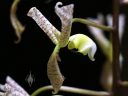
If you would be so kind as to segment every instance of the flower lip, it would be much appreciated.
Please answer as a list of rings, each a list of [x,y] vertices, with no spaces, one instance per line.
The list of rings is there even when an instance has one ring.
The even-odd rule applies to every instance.
[[[77,53],[78,52],[79,52],[83,54],[83,55],[87,55],[88,53],[88,58],[89,56],[90,60],[95,61],[94,56],[96,52],[97,48],[97,47],[93,40],[91,39],[87,36],[83,34],[77,34],[70,36],[68,44],[68,49],[72,50],[73,49],[78,49]]]

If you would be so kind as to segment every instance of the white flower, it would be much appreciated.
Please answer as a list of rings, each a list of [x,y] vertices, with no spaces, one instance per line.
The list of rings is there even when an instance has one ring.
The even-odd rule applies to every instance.
[[[72,36],[69,38],[68,50],[69,49],[74,49],[75,48],[79,50],[77,51],[83,54],[83,55],[87,55],[87,53],[89,57],[92,61],[96,60],[94,58],[95,52],[96,54],[97,47],[93,40],[91,39],[87,36],[83,34],[76,34]]]

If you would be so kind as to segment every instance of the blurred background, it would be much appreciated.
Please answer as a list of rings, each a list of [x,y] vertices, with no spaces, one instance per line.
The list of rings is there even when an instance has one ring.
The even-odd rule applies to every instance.
[[[10,21],[10,9],[13,2],[13,0],[0,0],[0,40],[0,47],[1,45],[0,52],[0,83],[4,84],[5,83],[5,79],[7,75],[11,76],[17,82],[29,93],[31,94],[33,91],[42,86],[50,85],[50,83],[47,77],[47,62],[55,46],[46,35],[31,18],[26,15],[30,8],[36,6],[42,13],[56,28],[60,30],[61,28],[61,23],[58,17],[54,11],[54,7],[56,3],[58,0],[21,0],[18,6],[17,14],[18,18],[23,25],[25,26],[25,30],[23,34],[22,35],[22,39],[20,43],[15,45],[14,41],[17,40],[15,33]],[[61,71],[62,73],[65,77],[66,78],[63,85],[89,89],[94,90],[104,90],[101,85],[100,83],[100,79],[101,71],[104,60],[105,62],[105,57],[103,53],[101,51],[99,46],[95,55],[95,62],[92,62],[88,57],[76,52],[68,50],[67,47],[60,49],[60,54],[59,54],[62,61],[60,65]],[[59,1],[63,2],[63,5],[71,4],[72,3],[75,5],[74,10],[74,17],[86,18],[90,17],[95,18],[97,17],[97,13],[101,13],[105,16],[112,13],[112,0],[59,0]],[[128,73],[127,67],[128,68],[127,60],[128,56],[128,52],[127,47],[128,49],[127,39],[128,33],[126,32],[127,28],[127,18],[126,19],[125,26],[126,24],[125,30],[122,41],[121,48],[124,58],[123,64],[124,69],[122,72],[122,79],[124,80],[128,80],[128,78],[125,73]],[[72,29],[72,33],[70,34],[82,33],[87,35],[93,39],[95,41],[93,36],[90,33],[88,29],[85,25],[78,23],[73,23]],[[30,87],[26,79],[29,75],[31,71],[31,73],[34,79],[34,81]],[[123,13],[127,16],[128,12],[127,13],[128,10],[127,5],[121,5],[121,13]],[[109,32],[106,32],[105,35],[108,36]],[[52,94],[50,93],[46,92],[42,94]],[[59,93],[62,94],[62,92]]]

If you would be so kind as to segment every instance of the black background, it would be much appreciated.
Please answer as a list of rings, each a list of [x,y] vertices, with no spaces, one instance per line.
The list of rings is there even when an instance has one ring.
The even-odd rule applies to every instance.
[[[11,76],[17,82],[27,91],[31,94],[33,91],[42,86],[48,85],[50,84],[48,79],[47,76],[46,70],[47,66],[47,62],[55,46],[50,40],[47,36],[37,25],[31,18],[26,15],[30,8],[36,6],[44,15],[54,26],[60,30],[61,28],[61,23],[58,17],[55,13],[54,11],[54,7],[56,3],[58,0],[52,0],[48,2],[45,2],[45,0],[21,0],[21,1],[18,5],[17,15],[19,19],[26,28],[23,34],[22,35],[22,39],[20,43],[19,44],[15,44],[14,42],[17,38],[15,34],[14,30],[11,24],[9,14],[10,16],[10,8],[13,1],[14,0],[0,0],[0,48],[0,83],[5,83],[5,79],[7,75]],[[101,70],[103,62],[104,62],[105,58],[98,46],[98,48],[95,57],[96,61],[94,62],[90,61],[88,57],[89,56],[83,56],[82,54],[76,53],[67,49],[68,48],[64,48],[60,50],[60,56],[62,61],[60,65],[61,70],[63,74],[66,78],[63,85],[71,86],[89,89],[96,90],[103,90],[99,80],[101,74]],[[97,14],[97,12],[101,12],[104,16],[107,14],[112,12],[112,0],[59,0],[60,1],[62,1],[64,5],[73,3],[75,5],[74,12],[74,17],[78,17],[83,18],[92,17],[96,18]],[[81,33],[85,34],[89,36],[95,41],[94,39],[89,32],[89,31],[85,25],[78,23],[74,23],[72,27],[72,34]],[[35,78],[35,81],[30,88],[28,84],[25,80],[26,76],[28,75],[30,71],[31,71]],[[126,46],[125,49],[127,49]]]

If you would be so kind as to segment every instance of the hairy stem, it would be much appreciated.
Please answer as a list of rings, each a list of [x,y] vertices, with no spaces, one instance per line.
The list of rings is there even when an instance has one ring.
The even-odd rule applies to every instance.
[[[109,96],[111,95],[107,92],[101,91],[95,91],[83,89],[73,87],[63,86],[60,88],[60,91],[72,93],[76,93],[74,94],[78,93],[76,94],[86,95],[90,95],[93,96],[91,95],[96,96]],[[33,92],[31,96],[36,96],[45,91],[52,90],[53,90],[53,87],[50,85],[46,86],[45,86],[38,89],[34,92]]]
[[[79,18],[73,18],[72,21],[74,22],[78,22],[91,26],[96,27],[105,31],[112,31],[112,28],[104,25],[98,24],[90,20]]]

